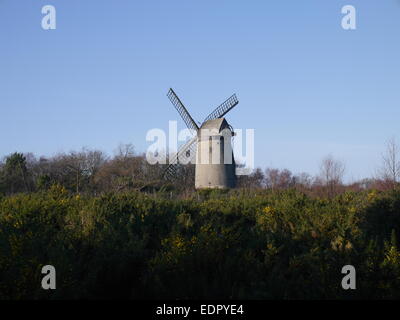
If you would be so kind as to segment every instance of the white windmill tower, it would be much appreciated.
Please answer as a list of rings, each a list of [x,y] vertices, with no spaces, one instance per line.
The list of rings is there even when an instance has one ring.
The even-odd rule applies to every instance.
[[[169,164],[164,173],[164,177],[170,180],[177,176],[177,168],[180,162],[187,163],[190,161],[195,163],[195,189],[210,188],[233,188],[236,184],[235,163],[232,148],[232,138],[234,134],[233,130],[224,117],[228,112],[238,104],[238,100],[235,94],[230,97],[213,111],[203,122],[199,127],[193,119],[183,104],[174,91],[170,89],[167,95],[170,100],[186,124],[188,128],[196,131],[196,136],[183,145],[179,150],[176,155],[169,159]]]

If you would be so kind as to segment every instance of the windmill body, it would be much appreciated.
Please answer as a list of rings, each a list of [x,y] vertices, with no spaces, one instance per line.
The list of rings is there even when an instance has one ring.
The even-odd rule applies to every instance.
[[[171,88],[167,95],[177,110],[188,127],[196,132],[195,136],[181,147],[175,156],[169,159],[169,164],[164,173],[164,177],[170,180],[175,179],[178,174],[178,165],[190,162],[195,163],[195,185],[196,189],[211,188],[233,188],[236,184],[235,163],[232,148],[232,138],[234,134],[232,128],[223,116],[239,103],[235,95],[233,95],[218,107],[205,119],[200,128],[194,121],[181,101]]]
[[[231,144],[233,133],[225,118],[217,118],[219,119],[208,120],[203,124],[198,132],[197,139],[196,168],[195,166],[195,185],[196,189],[209,188],[234,188],[236,184],[235,165]]]

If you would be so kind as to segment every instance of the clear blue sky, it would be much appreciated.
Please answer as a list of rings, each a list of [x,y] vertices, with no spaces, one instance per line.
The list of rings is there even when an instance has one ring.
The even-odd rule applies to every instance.
[[[169,87],[174,87],[196,120],[200,121],[215,107],[235,92],[241,103],[226,116],[234,128],[255,128],[256,166],[288,168],[295,173],[305,171],[313,174],[317,173],[320,160],[329,153],[346,162],[348,180],[371,176],[379,164],[386,139],[394,135],[400,138],[400,0],[301,0],[258,1],[230,0],[148,0],[144,1],[120,0],[0,0],[0,93],[1,127],[0,157],[16,151],[47,155],[79,149],[83,146],[100,149],[111,155],[119,143],[133,143],[139,151],[145,151],[150,144],[144,140],[148,130],[154,128],[166,129],[170,120],[179,120],[179,129],[185,126],[165,95]],[[349,3],[357,8],[357,31],[346,31],[341,28],[341,7]],[[57,8],[57,30],[45,31],[41,28],[41,7],[49,3]]]

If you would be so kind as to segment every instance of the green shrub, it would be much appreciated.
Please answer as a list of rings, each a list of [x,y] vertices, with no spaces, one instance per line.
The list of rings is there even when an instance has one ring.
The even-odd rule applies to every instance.
[[[0,197],[0,299],[110,299],[128,298],[133,299],[156,298],[186,299],[190,298],[257,299],[339,299],[368,298],[387,299],[400,297],[400,251],[398,242],[400,226],[400,193],[392,192],[379,194],[375,192],[345,193],[333,199],[315,199],[293,190],[273,192],[262,190],[202,190],[189,199],[172,199],[163,191],[150,195],[138,192],[108,194],[96,197],[73,195],[60,186],[53,185],[46,192]],[[41,267],[48,264],[55,265],[57,272],[57,291],[41,290]],[[347,264],[355,265],[357,272],[357,291],[341,289],[341,268]]]

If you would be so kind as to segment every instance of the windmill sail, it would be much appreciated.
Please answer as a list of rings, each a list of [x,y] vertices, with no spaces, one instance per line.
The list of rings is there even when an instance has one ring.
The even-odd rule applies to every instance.
[[[195,159],[196,150],[197,144],[197,137],[194,137],[183,145],[176,154],[172,156],[169,160],[169,164],[167,168],[165,170],[163,176],[169,180],[171,180],[177,177],[177,173],[179,165],[180,165],[179,162],[185,159],[185,163],[191,162],[194,163],[193,159]]]
[[[224,102],[213,111],[204,121],[205,122],[209,120],[214,119],[221,118],[237,105],[239,102],[236,96],[236,94],[234,94]]]
[[[181,101],[173,90],[174,89],[170,89],[167,94],[168,97],[182,118],[189,129],[193,129],[197,131],[199,128]]]

